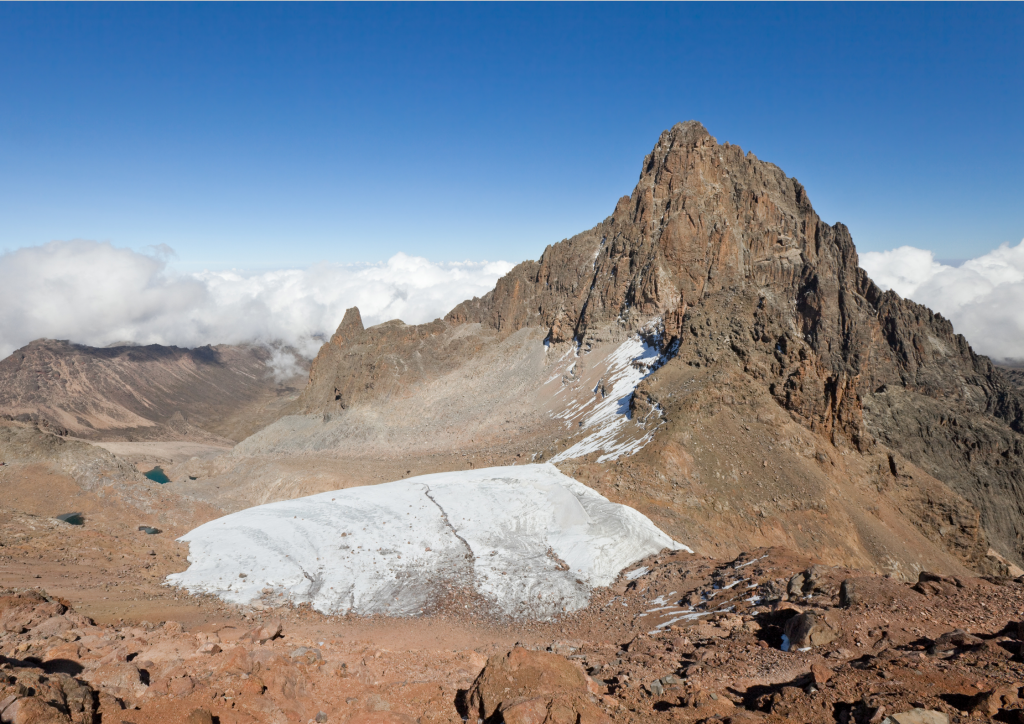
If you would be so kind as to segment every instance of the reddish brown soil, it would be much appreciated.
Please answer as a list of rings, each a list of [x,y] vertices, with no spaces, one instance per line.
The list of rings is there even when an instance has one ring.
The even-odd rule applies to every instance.
[[[920,592],[907,583],[840,568],[819,567],[813,591],[768,603],[786,590],[790,578],[814,563],[781,549],[756,551],[732,563],[680,553],[649,559],[647,575],[596,592],[589,608],[554,622],[529,623],[475,619],[459,610],[458,595],[444,612],[418,619],[327,617],[299,607],[254,613],[160,587],[161,575],[184,564],[175,544],[163,543],[160,554],[110,555],[128,546],[108,532],[54,528],[23,516],[6,520],[2,584],[19,588],[40,586],[98,619],[97,627],[79,623],[60,632],[41,622],[22,633],[0,633],[1,668],[12,671],[52,667],[47,658],[71,661],[71,672],[97,690],[102,721],[145,723],[181,721],[195,708],[205,708],[221,722],[307,722],[323,712],[331,722],[391,721],[461,722],[459,705],[489,656],[505,653],[517,643],[531,649],[552,651],[580,664],[596,683],[593,703],[613,721],[705,721],[713,718],[823,721],[881,721],[881,715],[920,707],[944,712],[955,722],[985,703],[983,694],[1024,680],[1017,626],[1024,599],[1024,585],[1016,581],[951,579]],[[779,650],[784,623],[805,608],[820,611],[837,638],[805,652]],[[60,534],[69,543],[93,542],[92,558],[74,566],[54,539]],[[268,622],[282,622],[284,635],[262,644],[241,640],[242,635]],[[934,649],[933,641],[958,627],[978,637],[965,645]],[[860,603],[839,607],[839,583],[851,579]],[[125,669],[139,680],[130,690],[123,687]],[[1015,703],[994,712],[1004,718],[1021,707]],[[688,612],[703,615],[658,628]],[[200,647],[213,642],[222,650],[203,654]]]
[[[464,606],[470,601],[455,590],[445,606],[424,618],[328,617],[306,609],[245,610],[163,586],[165,575],[185,568],[187,549],[173,539],[216,512],[193,505],[147,514],[114,487],[88,492],[42,463],[0,466],[5,505],[0,514],[0,588],[41,593],[65,602],[74,612],[33,611],[20,599],[0,598],[0,678],[7,677],[4,690],[45,692],[65,672],[64,688],[86,684],[93,693],[95,721],[136,724],[183,721],[198,707],[222,722],[309,722],[323,712],[328,722],[462,722],[466,693],[490,656],[502,656],[518,644],[538,651],[549,650],[579,665],[592,679],[590,688],[565,700],[592,703],[603,716],[619,722],[748,720],[880,723],[886,715],[920,707],[945,713],[951,721],[967,720],[972,711],[1014,722],[1024,707],[1017,698],[1024,671],[1019,654],[1024,585],[1016,579],[949,578],[920,585],[840,567],[816,567],[813,584],[787,594],[790,578],[818,562],[779,548],[752,551],[731,562],[681,552],[645,560],[649,573],[595,592],[589,608],[553,622],[523,622],[483,618]],[[835,639],[806,651],[780,651],[785,623],[805,609],[817,611]],[[264,643],[240,640],[244,633],[272,622],[282,623],[283,635]],[[859,602],[845,608],[838,604],[843,580],[852,580]],[[957,628],[976,637],[936,648],[934,641]],[[85,512],[84,527],[53,521],[54,513]],[[172,519],[159,535],[145,535],[137,526]],[[208,642],[218,645],[220,652],[199,652]]]

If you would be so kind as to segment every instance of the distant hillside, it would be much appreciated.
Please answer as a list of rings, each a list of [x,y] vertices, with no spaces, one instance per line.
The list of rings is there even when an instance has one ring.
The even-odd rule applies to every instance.
[[[37,423],[60,434],[95,440],[189,440],[227,443],[240,440],[279,417],[297,397],[306,380],[303,375],[279,384],[269,365],[273,351],[265,347],[221,345],[187,349],[157,345],[96,348],[57,340],[39,339],[0,361],[0,417]]]

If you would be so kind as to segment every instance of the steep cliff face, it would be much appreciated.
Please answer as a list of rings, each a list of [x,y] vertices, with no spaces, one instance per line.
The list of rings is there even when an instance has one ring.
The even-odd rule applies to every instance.
[[[298,402],[305,412],[326,412],[339,411],[361,402],[402,398],[414,387],[456,369],[467,358],[478,352],[485,340],[497,336],[491,333],[480,336],[453,335],[451,326],[439,321],[421,325],[407,325],[396,319],[364,330],[358,308],[350,308],[346,313],[338,329],[327,344],[323,345],[312,365],[310,379]]]
[[[798,497],[799,479],[817,480],[805,493],[819,500],[843,498],[842,486],[856,486],[866,497],[885,495],[889,511],[965,565],[984,569],[989,544],[1012,561],[1024,562],[1024,419],[1022,394],[939,315],[892,292],[882,292],[860,268],[851,235],[843,224],[827,225],[817,216],[802,185],[776,167],[735,146],[719,143],[697,122],[687,122],[664,132],[645,161],[633,195],[620,199],[612,215],[592,229],[546,249],[539,261],[517,265],[488,295],[459,304],[444,320],[416,328],[396,325],[365,330],[349,318],[317,360],[303,401],[309,413],[381,396],[371,390],[385,380],[391,393],[407,394],[425,380],[453,374],[480,349],[524,330],[539,330],[549,345],[574,347],[578,356],[654,326],[658,332],[647,337],[663,356],[629,401],[630,409],[655,422],[654,443],[634,458],[653,492],[682,451],[691,461],[671,485],[704,486],[695,501],[747,491],[737,471],[733,489],[707,487],[732,460],[747,459],[749,484],[763,488],[730,524],[764,517],[763,498]],[[664,492],[667,526],[699,524],[668,486]],[[716,455],[704,458],[694,453],[695,436],[718,425]],[[813,537],[791,537],[800,520],[794,517],[779,542],[814,547]],[[750,452],[757,438],[772,450],[754,461]],[[852,513],[836,524],[872,528]],[[785,423],[804,431],[775,435],[771,429]],[[884,546],[864,554],[878,562],[890,554]],[[581,471],[601,481],[614,467]],[[760,539],[752,523],[749,536],[736,538],[735,546]],[[750,428],[755,408],[769,422]],[[582,456],[572,464],[586,466],[596,461]],[[572,429],[563,434],[569,442],[581,433]],[[602,396],[605,389],[599,381],[592,394]],[[575,366],[562,382],[572,385]],[[719,524],[732,514],[718,510]],[[835,537],[836,551],[847,544]]]
[[[634,328],[656,315],[664,318],[664,346],[687,340],[698,356],[729,350],[743,360],[751,373],[768,381],[780,402],[831,433],[837,431],[866,446],[858,396],[892,384],[934,397],[950,399],[996,415],[1017,428],[1021,419],[1019,395],[994,375],[991,362],[974,354],[963,337],[954,333],[949,322],[919,305],[878,289],[858,266],[857,254],[847,227],[826,224],[816,215],[802,186],[773,165],[729,144],[719,145],[698,122],[688,122],[664,133],[647,159],[633,196],[620,200],[613,215],[593,229],[547,249],[539,262],[522,263],[501,280],[490,295],[458,305],[446,318],[452,322],[477,321],[503,332],[533,324],[550,328],[552,341],[587,340],[611,323]],[[728,345],[693,342],[716,335],[696,333],[691,308],[699,317],[723,308],[742,313],[745,320],[716,320],[714,331],[728,337]]]

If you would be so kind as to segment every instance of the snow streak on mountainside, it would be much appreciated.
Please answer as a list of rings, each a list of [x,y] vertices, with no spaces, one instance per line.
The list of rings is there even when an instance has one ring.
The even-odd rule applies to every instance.
[[[343,490],[251,508],[207,523],[180,538],[190,544],[190,569],[168,577],[168,582],[194,592],[212,593],[231,603],[248,604],[267,594],[277,601],[307,602],[323,613],[415,615],[450,590],[471,589],[505,615],[544,618],[585,607],[593,587],[609,585],[625,567],[663,549],[684,549],[639,512],[610,501],[547,464],[432,474],[380,485]]]
[[[639,420],[633,425],[630,402],[638,384],[661,366],[674,355],[675,348],[660,352],[661,338],[657,331],[661,319],[655,319],[640,333],[632,335],[605,357],[591,363],[601,376],[588,395],[571,397],[563,409],[553,414],[555,418],[565,420],[570,428],[575,424],[589,434],[551,459],[553,463],[597,452],[602,453],[596,462],[604,462],[635,454],[653,439],[654,430],[647,425],[649,419]],[[555,394],[556,400],[572,388],[564,384]],[[576,373],[577,362],[575,360],[567,373],[571,376]],[[647,415],[660,415],[656,409]]]

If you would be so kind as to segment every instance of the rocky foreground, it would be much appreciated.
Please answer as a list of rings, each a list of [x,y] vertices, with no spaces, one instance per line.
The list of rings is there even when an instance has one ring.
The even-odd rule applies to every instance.
[[[216,621],[187,628],[178,622],[123,621],[100,626],[41,589],[4,590],[0,596],[0,721],[17,723],[296,722],[380,723],[431,722],[737,722],[750,721],[869,722],[1024,721],[1021,612],[1024,604],[1024,582],[1018,579],[956,578],[923,573],[916,585],[842,568],[814,565],[779,548],[747,554],[729,564],[679,551],[652,558],[597,593],[588,608],[553,622],[519,624],[476,617],[457,590],[425,617],[414,619],[326,617],[304,608],[226,609]],[[475,648],[450,649],[451,639],[434,633],[471,630]]]

